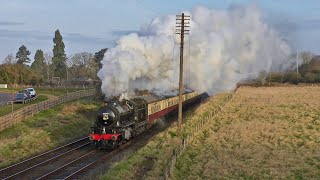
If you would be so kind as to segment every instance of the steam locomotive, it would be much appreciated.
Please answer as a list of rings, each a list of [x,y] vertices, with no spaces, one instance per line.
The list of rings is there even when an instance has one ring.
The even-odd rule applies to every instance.
[[[92,128],[92,133],[88,136],[92,142],[97,148],[110,149],[114,149],[119,146],[125,143],[144,131],[152,125],[160,118],[177,109],[178,108],[179,96],[164,97],[150,96],[144,96],[131,99],[124,99],[121,101],[111,101],[107,102],[105,106],[101,107],[97,112],[95,124]],[[195,101],[200,99],[202,94],[195,92],[190,92],[183,95],[183,106],[190,104]]]

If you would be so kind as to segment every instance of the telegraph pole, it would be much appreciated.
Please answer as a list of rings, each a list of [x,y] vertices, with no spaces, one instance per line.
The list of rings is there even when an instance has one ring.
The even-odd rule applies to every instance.
[[[180,44],[180,64],[179,83],[179,96],[178,123],[178,135],[181,139],[181,134],[182,116],[182,104],[183,98],[182,100],[183,88],[183,53],[184,39],[184,35],[189,33],[189,31],[187,28],[191,26],[186,26],[189,24],[190,16],[184,15],[184,13],[180,14],[182,15],[177,15],[176,18],[176,34],[180,34],[181,41]]]

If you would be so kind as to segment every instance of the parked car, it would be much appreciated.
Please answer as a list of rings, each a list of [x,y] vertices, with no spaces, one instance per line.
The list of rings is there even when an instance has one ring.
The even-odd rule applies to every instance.
[[[17,93],[15,97],[15,102],[27,103],[25,102],[29,99],[27,94],[23,93]]]
[[[25,90],[20,90],[19,93],[25,93],[28,97],[28,99],[31,98],[31,94],[29,90],[27,89],[23,89]]]
[[[27,90],[29,90],[31,97],[35,97],[36,96],[36,92],[34,88],[27,88]]]

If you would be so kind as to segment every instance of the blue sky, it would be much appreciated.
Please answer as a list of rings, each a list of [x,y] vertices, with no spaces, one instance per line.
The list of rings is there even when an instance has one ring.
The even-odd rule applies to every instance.
[[[309,50],[320,54],[320,46],[318,45],[320,41],[320,0],[314,0],[303,1],[297,0],[262,0],[258,1],[248,0],[209,0],[205,1],[187,0],[161,0],[156,1],[152,0],[123,0],[119,1],[103,0],[27,0],[0,0],[0,62],[10,53],[15,54],[20,46],[24,43],[32,53],[31,60],[36,49],[41,49],[47,52],[52,52],[53,43],[52,40],[55,30],[60,29],[66,45],[66,53],[69,56],[76,52],[87,51],[93,53],[103,48],[112,47],[119,36],[139,29],[142,25],[147,23],[155,17],[178,13],[183,10],[189,10],[196,5],[203,5],[210,8],[225,9],[234,4],[255,4],[261,9],[264,19],[277,30],[282,33],[291,45],[299,50]]]

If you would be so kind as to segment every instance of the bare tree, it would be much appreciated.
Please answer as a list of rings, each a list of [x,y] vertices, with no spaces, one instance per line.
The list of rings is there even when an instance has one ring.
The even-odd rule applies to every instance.
[[[12,53],[8,55],[7,55],[4,60],[3,63],[4,64],[15,64],[16,62],[16,60]]]
[[[92,74],[91,70],[95,68],[93,63],[94,61],[94,55],[90,53],[86,52],[80,52],[82,53],[77,53],[72,56],[68,61],[68,66],[69,66],[71,70],[70,70],[73,77],[74,78],[87,79],[91,77],[92,79]]]
[[[72,65],[75,66],[81,66],[85,67],[88,66],[89,61],[94,57],[93,54],[86,52],[80,52],[82,53],[78,53],[74,54],[72,58],[71,59]]]
[[[46,67],[43,68],[46,68],[47,79],[49,82],[51,78],[53,73],[52,68],[53,70],[52,65],[52,59],[53,55],[49,53],[45,53],[44,55],[44,59],[45,61]]]
[[[310,63],[310,62],[315,55],[313,53],[309,52],[302,52],[301,54],[300,52],[300,56],[302,59],[304,64],[306,64]]]

